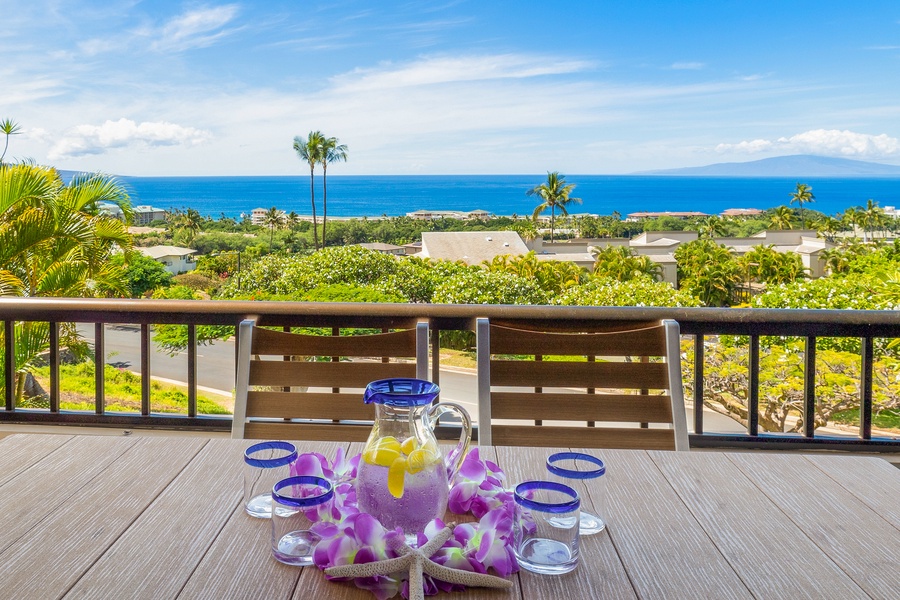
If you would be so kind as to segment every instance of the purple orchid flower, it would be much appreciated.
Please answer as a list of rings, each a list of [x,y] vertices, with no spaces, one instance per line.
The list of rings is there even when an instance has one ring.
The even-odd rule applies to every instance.
[[[316,546],[313,555],[314,564],[321,569],[333,566],[379,561],[396,556],[387,540],[394,536],[403,534],[399,530],[387,531],[377,519],[365,513],[358,513],[348,516],[340,523],[325,523],[314,525],[314,531],[323,537]],[[358,578],[352,580],[357,587],[371,591],[380,600],[385,600],[396,595],[400,589],[400,579],[381,575],[376,577]]]

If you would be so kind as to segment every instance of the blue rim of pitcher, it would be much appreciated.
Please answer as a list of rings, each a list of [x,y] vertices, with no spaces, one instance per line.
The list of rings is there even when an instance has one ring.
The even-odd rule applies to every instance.
[[[288,465],[297,460],[298,454],[294,445],[285,441],[268,441],[255,444],[246,449],[244,456],[244,460],[248,465],[260,468],[274,468]],[[286,455],[272,458],[255,458],[251,455],[265,450],[282,450],[288,453]]]
[[[527,481],[516,485],[514,492],[515,502],[521,506],[533,510],[558,514],[568,513],[580,508],[580,498],[575,490],[569,486],[555,481]],[[572,499],[561,502],[542,502],[526,497],[525,494],[538,490],[543,490],[559,492],[568,495]]]
[[[551,455],[547,460],[547,468],[553,474],[562,477],[576,479],[589,479],[599,477],[605,474],[605,466],[602,460],[589,454],[577,452],[561,452]],[[589,470],[579,471],[564,468],[557,465],[555,463],[563,460],[567,460],[582,461],[590,463],[596,468]]]
[[[333,483],[324,477],[305,475],[298,475],[281,480],[274,485],[272,494],[273,500],[281,504],[297,508],[307,508],[316,506],[331,499],[334,494]],[[298,485],[313,485],[321,488],[325,491],[315,495],[300,497],[281,494],[280,490]]]
[[[370,382],[366,387],[363,398],[365,404],[374,403],[397,407],[410,407],[428,405],[439,395],[440,389],[438,385],[430,381],[413,378],[389,378]]]

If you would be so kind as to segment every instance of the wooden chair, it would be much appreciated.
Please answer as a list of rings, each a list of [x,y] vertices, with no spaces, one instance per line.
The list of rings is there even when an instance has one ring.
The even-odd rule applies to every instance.
[[[680,365],[679,327],[676,321],[665,320],[634,329],[587,333],[557,333],[517,329],[490,324],[487,319],[478,319],[476,324],[478,373],[479,443],[487,445],[662,449],[685,450],[689,449]],[[533,361],[507,355],[534,355]],[[669,428],[649,427],[649,423],[668,424]],[[562,424],[542,424],[551,420]],[[541,360],[552,356],[555,360]]]
[[[235,403],[232,438],[292,439],[344,441],[366,441],[375,416],[374,405],[364,405],[362,398],[365,385],[374,380],[396,377],[428,378],[428,323],[418,323],[417,328],[378,334],[354,336],[297,334],[256,327],[253,320],[244,320],[239,327],[239,337]],[[412,358],[416,362],[395,362],[397,358]],[[346,358],[374,358],[378,360],[340,360]],[[318,361],[315,357],[330,357],[331,361]]]

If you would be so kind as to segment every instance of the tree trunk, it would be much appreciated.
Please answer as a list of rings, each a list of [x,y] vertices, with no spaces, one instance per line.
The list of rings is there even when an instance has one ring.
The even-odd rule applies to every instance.
[[[327,168],[325,163],[323,161],[323,222],[322,245],[323,250],[327,244],[326,232],[327,226]]]
[[[317,252],[319,248],[317,226],[316,208],[314,198],[314,166],[311,164],[310,174],[311,178],[310,188],[312,209],[313,227],[314,247]]]

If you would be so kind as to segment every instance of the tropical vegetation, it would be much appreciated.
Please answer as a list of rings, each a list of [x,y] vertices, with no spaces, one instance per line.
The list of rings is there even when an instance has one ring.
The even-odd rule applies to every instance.
[[[557,172],[548,172],[546,181],[526,191],[528,196],[537,196],[542,202],[535,208],[532,218],[536,221],[540,214],[549,209],[551,210],[550,229],[550,241],[554,241],[554,232],[556,213],[557,209],[563,215],[568,215],[567,205],[571,203],[581,203],[582,199],[571,196],[576,184],[567,184],[565,178]]]
[[[130,295],[130,282],[123,262],[111,260],[118,254],[131,249],[132,239],[123,222],[100,211],[101,203],[117,204],[127,218],[131,213],[128,195],[116,178],[100,175],[78,175],[66,184],[55,169],[27,163],[0,165],[0,295],[34,297],[61,296],[88,297],[120,297]],[[40,362],[50,343],[50,328],[48,323],[20,322],[15,324],[16,395],[21,398],[29,374]],[[72,324],[61,326],[61,343],[77,354],[87,349],[78,337]],[[4,347],[2,340],[4,334],[0,331],[0,348]]]

